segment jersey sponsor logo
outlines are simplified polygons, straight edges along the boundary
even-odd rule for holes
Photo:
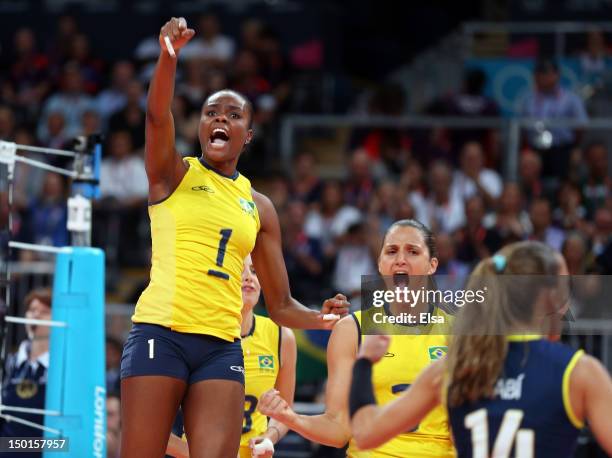
[[[394,357],[395,355],[394,353],[388,352],[386,353],[385,353],[384,357]]]
[[[230,366],[230,369],[233,371],[240,372],[244,374],[245,372],[244,367],[240,366]]]
[[[442,358],[446,355],[448,351],[448,347],[446,346],[433,346],[428,348],[428,352],[430,360],[431,361],[433,361],[438,360]]]
[[[253,217],[255,216],[255,209],[256,207],[254,202],[252,201],[247,200],[241,197],[239,199],[239,203],[242,210],[247,214]]]
[[[258,358],[259,368],[262,369],[270,369],[270,370],[274,369],[274,357],[271,355],[259,355]]]
[[[191,189],[195,191],[204,191],[208,193],[213,193],[215,192],[214,189],[206,185],[201,185],[197,186],[193,186]]]
[[[502,400],[517,400],[521,399],[522,395],[522,382],[525,376],[524,373],[515,378],[499,379],[496,384],[494,394],[495,396],[499,396]]]

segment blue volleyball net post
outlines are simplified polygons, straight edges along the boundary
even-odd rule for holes
[[[48,374],[45,411],[59,413],[55,415],[45,415],[45,438],[68,438],[70,456],[106,458],[106,411],[104,301],[104,252],[99,249],[84,247],[69,247],[57,254],[53,291],[52,321],[65,323],[65,327],[52,327],[50,339],[50,360]],[[44,458],[57,458],[57,452],[45,453]]]
[[[66,323],[64,328],[52,328],[50,339],[50,356],[45,411],[59,413],[56,415],[45,414],[45,438],[58,438],[52,431],[59,431],[61,437],[69,440],[70,456],[106,458],[106,392],[105,369],[105,313],[104,309],[105,265],[103,250],[88,247],[91,243],[91,200],[99,196],[99,179],[101,156],[101,136],[96,136],[78,138],[74,147],[80,154],[76,157],[74,166],[76,174],[72,184],[72,196],[68,200],[68,229],[71,233],[72,247],[64,249],[57,254],[53,291],[52,321]],[[45,458],[55,458],[54,454],[45,453]]]

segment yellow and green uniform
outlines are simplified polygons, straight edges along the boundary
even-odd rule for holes
[[[391,337],[391,343],[386,355],[373,367],[372,379],[376,400],[379,405],[384,405],[396,399],[412,384],[423,369],[446,354],[448,335],[446,329],[453,317],[436,307],[434,314],[444,320],[444,325],[420,326],[421,334],[416,334],[416,327],[412,327],[415,334],[394,335],[398,325],[388,325],[388,333]],[[412,458],[429,457],[447,458],[455,456],[449,430],[447,413],[444,407],[440,406],[433,409],[415,429],[399,435],[376,449],[365,451],[359,450],[352,438],[347,453],[349,458],[408,457]],[[361,341],[362,312],[356,312],[353,316],[357,324]],[[369,309],[364,313],[372,313],[378,309]]]
[[[196,158],[185,158],[188,169],[180,184],[169,197],[148,207],[151,221],[152,259],[150,283],[139,299],[132,319],[134,323],[158,324],[179,332],[212,335],[230,342],[240,337],[241,311],[242,307],[241,280],[244,259],[253,249],[260,226],[259,215],[253,199],[250,181],[237,172],[231,177],[222,174]]]
[[[249,334],[242,339],[242,343],[245,368],[245,407],[243,425],[240,447],[240,458],[251,458],[251,450],[249,446],[249,440],[264,434],[267,429],[267,418],[257,410],[257,405],[261,396],[267,391],[275,386],[281,363],[281,328],[268,318],[261,316],[254,316],[253,325]]]

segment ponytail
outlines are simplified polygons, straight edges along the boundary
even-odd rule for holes
[[[534,315],[534,304],[541,289],[555,286],[560,267],[558,254],[545,244],[538,242],[519,242],[505,247],[496,255],[480,262],[471,274],[466,287],[468,291],[486,291],[485,300],[480,302],[474,301],[467,304],[458,313],[449,344],[449,351],[446,362],[448,370],[448,407],[454,407],[483,398],[493,397],[495,385],[501,373],[508,350],[507,336],[515,329],[531,323]]]

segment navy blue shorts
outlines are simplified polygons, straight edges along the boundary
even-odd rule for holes
[[[121,379],[136,376],[167,376],[182,379],[190,385],[203,380],[218,379],[238,381],[244,385],[244,365],[243,354],[240,340],[229,342],[219,338],[207,335],[176,332],[162,326],[152,324],[136,323],[132,328],[124,347],[121,362]]]

